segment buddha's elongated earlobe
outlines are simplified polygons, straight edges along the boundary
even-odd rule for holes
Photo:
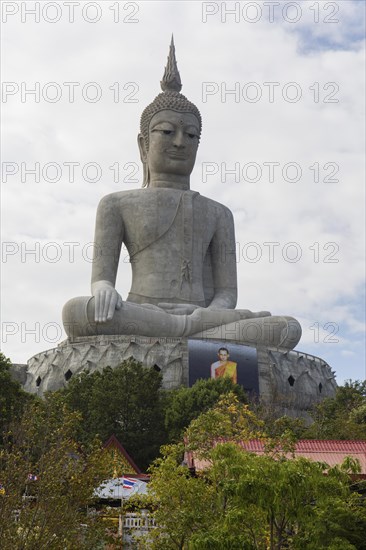
[[[138,138],[138,143],[140,154],[140,158],[143,165],[143,180],[142,187],[148,187],[150,182],[150,174],[147,159],[147,148],[145,139],[143,135],[139,133]]]
[[[142,187],[144,188],[149,187],[150,181],[150,173],[149,168],[147,162],[144,162],[143,165],[143,180]]]

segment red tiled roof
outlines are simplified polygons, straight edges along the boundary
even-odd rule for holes
[[[356,440],[301,440],[297,442],[296,448],[299,450],[312,452],[313,451],[348,451],[352,450],[352,452],[366,452],[366,441]]]
[[[310,453],[315,452],[317,453],[322,452],[347,452],[366,453],[366,441],[354,440],[299,440],[296,444],[296,452],[306,452]],[[253,452],[264,451],[264,443],[260,440],[250,440],[241,442],[238,444],[245,450]]]
[[[303,457],[313,461],[323,462],[327,464],[331,467],[341,464],[347,456],[357,459],[359,461],[361,468],[360,476],[366,477],[366,441],[354,440],[299,440],[295,447],[295,457]],[[258,454],[264,454],[264,441],[256,440],[243,441],[237,444],[244,450]],[[208,462],[204,460],[200,460],[195,457],[193,452],[185,452],[185,459],[189,468],[193,468],[198,471],[208,467]]]

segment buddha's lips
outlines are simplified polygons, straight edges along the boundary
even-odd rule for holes
[[[168,152],[168,156],[177,159],[186,160],[188,158],[187,155],[181,154],[179,154],[175,152]]]

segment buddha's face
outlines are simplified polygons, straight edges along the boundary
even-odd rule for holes
[[[184,176],[189,176],[193,169],[197,152],[199,139],[199,123],[195,115],[188,113],[179,113],[169,110],[164,110],[155,114],[151,120],[149,128],[149,147],[147,151],[145,145],[140,143],[140,147],[143,156],[144,155],[151,174],[174,174]]]

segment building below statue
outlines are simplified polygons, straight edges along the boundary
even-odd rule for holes
[[[289,351],[285,352],[269,348],[253,347],[241,344],[216,340],[131,336],[103,336],[81,337],[63,341],[59,346],[35,355],[29,360],[27,365],[13,365],[12,374],[23,386],[26,391],[42,396],[46,391],[54,391],[64,387],[72,377],[85,371],[91,373],[102,370],[108,366],[115,368],[123,361],[129,358],[134,358],[148,368],[153,368],[162,373],[164,389],[174,389],[179,387],[192,385],[196,379],[214,377],[212,366],[216,364],[218,350],[227,350],[230,354],[231,364],[237,364],[237,382],[249,392],[258,395],[263,402],[280,408],[286,413],[297,416],[304,416],[312,406],[326,397],[333,397],[337,386],[334,373],[326,362],[319,358],[299,351]]]

